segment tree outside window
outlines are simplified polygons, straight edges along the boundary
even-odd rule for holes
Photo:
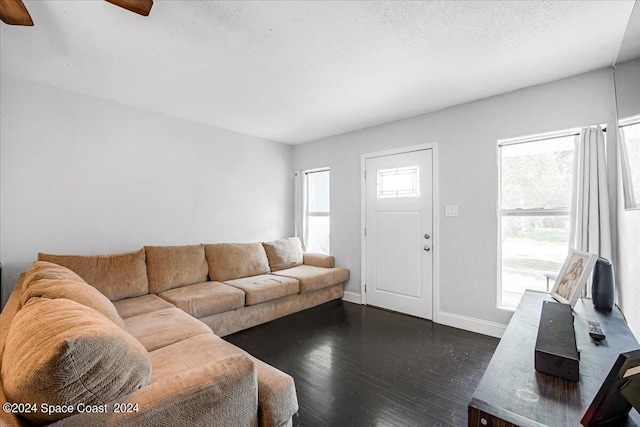
[[[553,281],[547,278],[559,272],[568,250],[571,194],[576,133],[567,134],[545,138],[533,138],[524,140],[501,142],[499,147],[500,189],[499,221],[500,225],[500,259],[498,305],[502,307],[515,308],[526,289],[546,291],[549,281],[553,286]]]

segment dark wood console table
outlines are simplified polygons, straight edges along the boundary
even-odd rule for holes
[[[617,307],[610,313],[596,312],[590,299],[579,300],[574,309],[574,322],[577,346],[580,353],[580,380],[576,383],[538,372],[534,368],[534,351],[543,300],[553,300],[547,293],[527,291],[514,314],[468,407],[468,425],[481,427],[490,426],[579,426],[581,419],[620,353],[640,348]],[[600,322],[607,338],[599,345],[588,336],[586,320],[596,320]],[[632,408],[629,418],[621,426],[640,426],[640,415]]]

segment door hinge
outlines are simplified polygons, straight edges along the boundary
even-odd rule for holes
[[[367,290],[367,286],[366,282],[364,286],[365,290],[364,288],[366,294]]]
[[[364,231],[364,236],[368,235],[367,234],[367,229],[365,226]]]
[[[364,179],[368,178],[367,177],[367,173],[365,168],[364,173]]]

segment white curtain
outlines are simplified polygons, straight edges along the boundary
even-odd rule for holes
[[[598,127],[582,128],[575,152],[573,188],[572,200],[570,246],[577,250],[593,253],[610,260],[612,260],[611,230],[604,136],[602,129]]]
[[[304,171],[296,171],[294,174],[294,222],[295,236],[299,237],[302,244],[303,251],[305,249],[305,224],[306,214],[305,209],[306,205],[305,200],[305,175]]]
[[[627,146],[625,136],[624,128],[619,128],[619,142],[621,166],[621,172],[624,196],[624,204],[625,208],[633,208],[637,206],[637,201],[635,200],[634,183],[632,182],[630,165]]]

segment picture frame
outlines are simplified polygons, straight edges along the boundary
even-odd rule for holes
[[[610,424],[605,425],[618,425],[627,415],[632,407],[639,411],[640,405],[640,349],[628,352],[620,353],[618,357],[584,415],[581,421],[582,426]],[[619,422],[614,424],[614,420]]]
[[[551,296],[561,303],[570,304],[573,309],[587,281],[591,274],[599,255],[570,249],[566,259],[551,291]]]

